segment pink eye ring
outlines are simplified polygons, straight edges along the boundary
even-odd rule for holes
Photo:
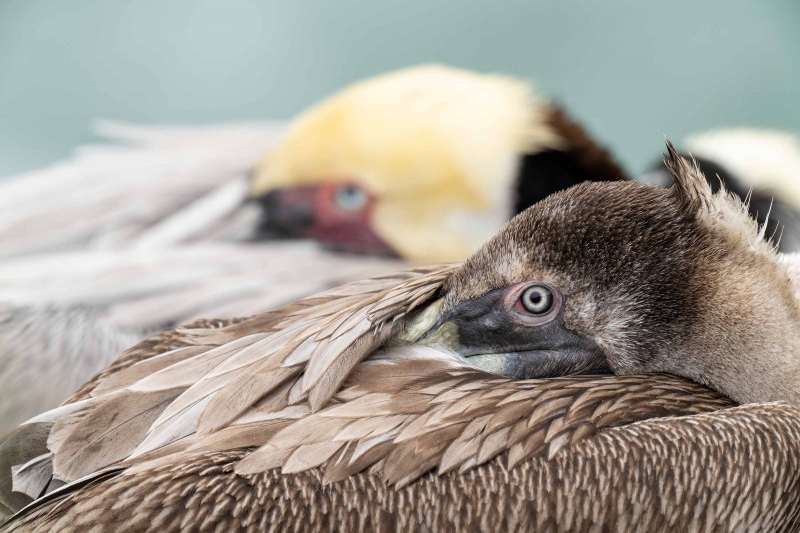
[[[536,326],[545,324],[555,319],[560,315],[565,299],[557,289],[543,282],[533,281],[532,282],[520,283],[509,288],[505,298],[507,308],[516,319],[528,325]]]

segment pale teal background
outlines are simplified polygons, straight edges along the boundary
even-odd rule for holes
[[[200,123],[211,121],[288,117],[323,96],[360,77],[420,62],[439,61],[481,70],[502,71],[535,79],[542,89],[557,96],[600,137],[612,146],[632,170],[639,170],[660,151],[664,135],[677,140],[690,131],[721,125],[746,124],[800,129],[800,0],[589,0],[517,1],[431,0],[379,1],[121,0],[0,0],[0,177],[66,156],[75,145],[91,140],[88,123],[99,117],[146,122]]]

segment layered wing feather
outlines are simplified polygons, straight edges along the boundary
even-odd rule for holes
[[[47,448],[52,454],[53,478],[67,483],[131,457],[158,455],[164,449],[172,453],[190,446],[197,438],[237,424],[266,422],[320,409],[339,388],[355,366],[402,326],[404,318],[418,306],[432,297],[456,266],[448,265],[419,269],[357,282],[333,289],[274,311],[226,324],[198,324],[158,335],[129,350],[110,368],[96,376],[70,400],[74,402],[86,401],[87,408],[77,409],[52,422],[47,439]],[[24,475],[34,470],[24,469],[14,482],[19,486],[25,485]],[[306,369],[325,368],[324,372],[313,374],[304,382]],[[29,438],[22,432],[17,441]]]

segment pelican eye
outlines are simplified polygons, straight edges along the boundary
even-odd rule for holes
[[[339,208],[345,211],[356,211],[364,207],[367,201],[367,195],[365,191],[359,187],[354,185],[344,185],[337,188],[334,194],[334,201]]]
[[[553,306],[554,299],[552,290],[547,286],[540,284],[536,284],[528,287],[524,290],[520,296],[520,302],[525,311],[535,315],[541,315],[547,313]]]

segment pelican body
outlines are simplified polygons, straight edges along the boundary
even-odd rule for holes
[[[325,531],[448,530],[573,531],[577,530],[796,531],[800,528],[800,427],[797,330],[800,320],[797,260],[777,254],[737,197],[712,190],[701,173],[670,146],[667,163],[676,183],[669,189],[633,183],[586,183],[546,198],[518,216],[463,264],[437,265],[351,283],[251,318],[200,322],[160,334],[135,346],[79,389],[64,405],[30,420],[4,437],[0,447],[0,503],[8,518],[1,531],[80,531],[115,528],[130,531]]]

